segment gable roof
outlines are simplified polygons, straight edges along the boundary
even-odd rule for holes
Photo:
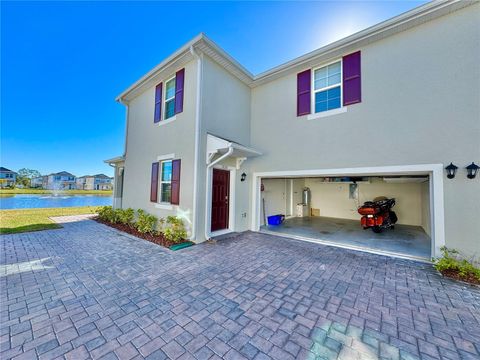
[[[93,175],[93,177],[98,178],[106,179],[110,179],[112,178],[108,176],[102,173],[103,174],[99,174]]]
[[[205,35],[201,33],[188,42],[160,63],[123,92],[115,100],[125,104],[149,87],[156,85],[164,78],[171,75],[181,66],[194,59],[199,52],[204,53],[232,74],[249,86],[254,87],[273,80],[291,72],[310,67],[317,63],[331,59],[355,50],[365,45],[406,30],[460,9],[477,3],[477,1],[463,0],[437,0],[425,4],[344,38],[261,73],[255,76]]]
[[[13,173],[17,174],[16,172],[11,170],[4,167],[0,167],[0,172],[4,172],[4,173],[8,172],[9,173]]]
[[[48,175],[61,176],[69,176],[74,177],[76,176],[70,173],[65,171],[62,171],[57,173],[52,173]]]

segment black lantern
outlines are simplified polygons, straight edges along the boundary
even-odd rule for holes
[[[247,173],[242,173],[241,176],[241,180],[242,182],[245,181],[247,175],[245,174]]]
[[[452,179],[455,177],[455,176],[457,169],[459,168],[452,163],[449,164],[451,165],[446,166],[445,169],[447,172],[447,178]]]
[[[475,178],[478,171],[480,167],[473,162],[471,162],[473,163],[466,167],[467,171],[467,176],[469,179],[473,179]]]

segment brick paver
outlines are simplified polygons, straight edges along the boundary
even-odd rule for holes
[[[103,358],[122,359],[146,358],[155,359],[323,359],[413,359],[420,358],[469,359],[480,358],[480,289],[444,279],[427,264],[328,247],[256,233],[245,233],[235,238],[173,252],[145,241],[124,236],[89,219],[65,217],[63,229],[1,236],[1,257],[0,276],[1,294],[0,359],[60,358],[69,359]]]

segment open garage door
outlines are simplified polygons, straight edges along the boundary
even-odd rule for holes
[[[404,173],[352,174],[347,173],[325,176],[306,175],[256,176],[260,189],[257,194],[257,201],[261,204],[257,214],[257,230],[294,238],[365,251],[428,261],[436,252],[435,229],[433,172]],[[390,228],[372,230],[363,228],[360,221],[362,216],[356,211],[364,202],[374,200],[380,197],[395,199],[395,205],[391,210],[395,212],[397,219],[396,223]],[[279,215],[283,222],[277,225],[275,221],[269,221],[269,217]]]

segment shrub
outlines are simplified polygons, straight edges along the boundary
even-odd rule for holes
[[[118,209],[121,210],[118,214],[118,222],[125,225],[132,226],[134,222],[135,218],[135,213],[134,209],[130,208],[126,208],[128,209]]]
[[[166,220],[167,226],[162,231],[165,238],[170,241],[177,243],[186,238],[187,237],[187,233],[182,219],[174,216],[168,216]]]
[[[157,219],[155,216],[147,213],[143,210],[139,209],[137,211],[137,220],[135,224],[135,228],[141,233],[147,233],[154,234],[156,233],[155,226],[156,228]]]
[[[442,257],[434,260],[434,266],[438,271],[442,272],[446,272],[453,271],[458,273],[462,279],[466,279],[473,278],[477,280],[475,281],[480,281],[480,268],[475,266],[472,258],[471,262],[466,259],[461,257],[458,251],[454,249],[448,249],[446,246],[441,248],[442,253]]]
[[[114,218],[115,218],[115,214],[114,210],[112,206],[102,206],[104,207],[99,207],[97,210],[98,215],[100,219],[100,220],[108,222],[113,222]]]

